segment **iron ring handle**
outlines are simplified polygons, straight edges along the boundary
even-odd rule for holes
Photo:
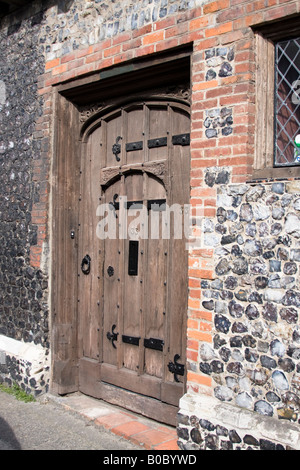
[[[91,259],[89,255],[87,254],[82,260],[81,265],[81,269],[83,273],[83,274],[88,275],[90,273],[90,269]]]

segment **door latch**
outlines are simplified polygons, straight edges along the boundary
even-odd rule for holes
[[[112,327],[112,332],[107,332],[107,335],[106,335],[109,341],[111,341],[114,348],[116,349],[116,347],[114,343],[116,340],[117,342],[117,338],[119,334],[120,333],[115,333],[114,331],[116,327],[115,323]]]
[[[177,362],[180,357],[177,353],[174,357],[174,362],[169,361],[168,367],[169,371],[174,374],[174,378],[176,382],[179,382],[177,375],[183,376],[184,374],[184,365],[182,364],[178,364]]]

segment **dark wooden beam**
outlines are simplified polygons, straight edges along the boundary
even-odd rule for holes
[[[159,54],[151,59],[134,61],[124,66],[117,66],[99,73],[95,73],[69,83],[58,85],[58,91],[69,100],[75,104],[80,105],[104,101],[128,94],[137,93],[141,93],[145,90],[181,84],[185,84],[189,80],[190,68],[190,56],[191,50],[190,46],[185,47],[180,50],[174,51],[174,55],[170,54]],[[84,94],[79,93],[84,88]]]

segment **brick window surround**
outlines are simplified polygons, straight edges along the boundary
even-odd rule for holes
[[[274,164],[275,146],[275,115],[276,109],[275,102],[276,98],[275,81],[276,44],[280,41],[296,39],[300,36],[300,20],[299,15],[294,15],[282,21],[271,22],[255,28],[254,30],[256,42],[256,120],[255,151],[253,174],[253,179],[300,177],[300,166],[277,166]]]

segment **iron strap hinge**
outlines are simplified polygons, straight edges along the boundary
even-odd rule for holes
[[[185,370],[184,364],[180,364],[177,362],[180,357],[177,353],[174,357],[174,362],[169,361],[168,367],[169,371],[174,374],[174,378],[176,382],[179,382],[177,375],[183,376],[184,374],[184,368]]]
[[[138,141],[136,142],[126,143],[126,152],[140,150],[144,149],[143,148],[143,143],[142,141]]]
[[[160,339],[152,338],[146,339],[145,337],[144,342],[144,347],[147,348],[156,350],[161,351],[163,351],[164,341]]]
[[[162,146],[167,146],[167,137],[160,137],[162,138],[149,139],[148,142],[148,147],[149,149],[153,148],[164,147]]]
[[[187,146],[190,145],[190,136],[189,132],[184,134],[180,134],[172,136],[172,144],[175,145]],[[167,146],[168,137],[164,137],[156,138],[148,140],[148,147],[149,149]],[[126,143],[125,148],[127,152],[141,150],[143,149],[143,141],[137,141],[135,142]],[[122,138],[120,135],[116,139],[116,143],[112,147],[112,151],[115,156],[117,161],[120,161],[120,157],[119,155],[121,152],[121,144],[119,143]]]
[[[178,145],[185,146],[190,145],[190,134],[188,133],[184,133],[186,134],[181,134],[172,136],[172,144],[174,145]],[[160,138],[152,139],[148,140],[148,149],[160,147],[167,146],[167,137],[162,137]]]
[[[125,343],[138,346],[139,344],[140,337],[136,337],[132,336],[122,335],[122,341]]]
[[[160,339],[152,338],[144,339],[144,340],[144,347],[147,348],[156,350],[161,351],[163,351],[164,341]],[[122,341],[125,343],[137,346],[139,346],[140,337],[131,336],[127,335],[122,335]]]
[[[187,146],[190,145],[190,134],[188,133],[185,134],[175,135],[172,137],[172,144],[175,145]]]

